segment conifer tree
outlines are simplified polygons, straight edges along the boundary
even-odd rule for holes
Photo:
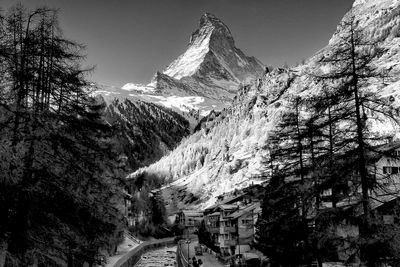
[[[393,107],[390,102],[380,97],[376,89],[382,87],[383,72],[372,65],[373,59],[379,55],[381,51],[375,42],[365,40],[362,32],[356,29],[355,18],[351,17],[341,25],[340,41],[332,46],[332,50],[324,54],[318,63],[321,71],[311,75],[311,79],[315,79],[317,83],[310,85],[320,90],[310,96],[305,97],[298,102],[292,102],[291,111],[284,115],[276,130],[268,137],[271,157],[268,163],[273,172],[263,204],[263,217],[258,224],[258,245],[262,250],[279,264],[287,266],[292,264],[283,255],[299,255],[294,261],[298,263],[307,258],[317,258],[320,264],[345,242],[352,248],[351,252],[356,258],[361,248],[363,259],[371,266],[375,266],[377,259],[386,257],[390,254],[371,257],[372,253],[368,253],[375,245],[391,242],[387,239],[369,239],[376,231],[376,224],[370,213],[370,191],[377,187],[377,182],[372,173],[368,173],[369,156],[376,146],[386,142],[386,137],[374,132],[373,125],[382,121],[398,123]],[[361,189],[360,203],[362,207],[364,223],[360,224],[361,235],[359,239],[351,241],[338,237],[332,229],[344,219],[355,222],[354,215],[340,208],[340,202],[352,195],[357,195],[357,188],[360,184]],[[322,191],[331,190],[331,208],[326,207],[326,198],[321,199]],[[306,234],[300,237],[296,234],[300,226]],[[312,235],[307,223],[314,225]],[[303,108],[307,111],[298,113]]]
[[[0,27],[0,60],[1,64],[0,107],[0,159],[0,218],[0,266],[53,265],[63,262],[69,266],[79,266],[86,262],[91,265],[95,264],[101,248],[106,248],[117,241],[119,232],[123,221],[117,207],[120,200],[120,182],[112,171],[116,167],[113,150],[109,140],[112,130],[101,117],[104,106],[96,101],[90,96],[89,85],[85,77],[88,70],[83,69],[80,64],[84,57],[81,53],[83,46],[64,38],[58,25],[56,11],[46,8],[29,11],[19,4],[9,10]]]
[[[262,207],[262,218],[258,224],[258,233],[257,244],[260,250],[264,252],[275,264],[286,266],[294,266],[297,264],[309,264],[311,259],[309,239],[308,215],[312,206],[312,201],[308,193],[312,184],[307,174],[311,163],[309,154],[309,142],[307,142],[307,129],[304,118],[303,101],[298,97],[292,97],[289,103],[291,109],[283,113],[279,123],[276,128],[269,136],[269,144],[270,158],[268,164],[272,170],[272,174],[271,179],[268,185]],[[290,254],[290,259],[286,256]]]
[[[321,214],[320,218],[328,218],[333,222],[337,222],[346,218],[351,221],[351,214],[343,214],[340,209],[336,208],[339,201],[344,198],[348,198],[349,194],[357,195],[356,189],[359,184],[361,188],[360,202],[363,212],[363,221],[361,225],[361,237],[356,245],[360,247],[362,251],[367,251],[373,242],[369,238],[374,232],[372,225],[373,219],[370,206],[370,194],[377,186],[377,182],[373,174],[368,172],[369,156],[376,146],[385,142],[387,137],[374,132],[373,125],[384,121],[398,124],[398,119],[393,114],[394,107],[387,100],[380,97],[377,88],[382,87],[386,72],[373,65],[373,60],[380,55],[381,51],[377,43],[371,40],[367,40],[362,31],[357,29],[357,24],[354,17],[352,15],[341,23],[341,34],[338,41],[330,52],[324,54],[319,62],[322,70],[318,75],[312,75],[322,84],[319,97],[314,104],[316,114],[326,113],[322,117],[327,122],[326,126],[327,140],[325,144],[328,153],[321,160],[327,168],[322,168],[325,188],[331,188],[332,215]],[[375,262],[364,253],[361,258],[366,260],[369,266],[375,266]],[[327,229],[327,225],[320,220],[321,224],[319,229]]]

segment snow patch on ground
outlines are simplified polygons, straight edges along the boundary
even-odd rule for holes
[[[136,91],[147,92],[153,92],[155,88],[149,85],[138,84],[130,83],[126,83],[121,89],[128,91]]]
[[[183,97],[175,96],[167,96],[149,95],[145,95],[148,97],[158,99],[157,103],[169,108],[177,108],[182,111],[187,112],[188,112],[194,109],[194,110],[198,110],[199,109],[199,105],[204,102],[204,98],[199,96],[187,96]],[[209,113],[209,111],[201,111],[204,112]]]
[[[95,95],[103,95],[107,96],[114,95],[118,95],[121,93],[117,92],[102,90],[98,90],[92,93]]]

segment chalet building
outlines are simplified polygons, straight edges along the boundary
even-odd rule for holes
[[[215,246],[219,247],[220,252],[222,256],[228,256],[242,253],[250,251],[250,245],[254,239],[255,229],[255,225],[261,212],[260,203],[250,201],[243,195],[239,195],[233,200],[230,198],[206,209],[204,213],[204,219],[206,231],[210,233]],[[231,204],[226,204],[228,202]]]
[[[400,142],[391,143],[375,147],[373,152],[371,152],[367,155],[368,163],[368,172],[374,179],[377,185],[374,189],[369,191],[371,211],[375,219],[380,219],[383,225],[387,224],[400,223]],[[363,215],[363,211],[361,201],[361,189],[360,182],[357,180],[358,176],[354,174],[354,180],[351,176],[348,183],[340,185],[339,190],[336,188],[337,207],[349,212],[356,218]],[[336,234],[344,240],[353,238],[359,236],[360,232],[358,225],[353,221],[344,220],[336,225]],[[354,251],[348,248],[348,244],[343,241],[343,245],[337,249],[336,260],[342,262],[349,261],[349,257],[354,257]],[[332,188],[328,188],[322,193],[321,200],[321,208],[332,208]],[[360,260],[356,257],[350,261],[356,262]]]
[[[132,195],[129,194],[127,190],[123,190],[122,192],[124,199],[124,204],[122,210],[123,208],[123,214],[126,220],[128,227],[131,227],[134,223],[133,221],[131,209],[132,205]]]
[[[203,219],[203,212],[200,212],[192,210],[181,210],[177,215],[177,222],[186,229],[185,230],[186,232],[187,230],[189,234],[191,234],[195,233],[200,225],[200,224]]]
[[[230,247],[236,245],[235,237],[234,234],[235,230],[235,226],[230,224],[230,219],[229,221],[228,216],[238,210],[240,206],[233,204],[222,204],[218,205],[214,205],[211,209],[206,209],[204,219],[206,231],[210,233],[215,246],[219,247],[222,254],[222,250],[229,250]]]
[[[374,179],[378,187],[369,193],[375,199],[381,199],[388,195],[393,196],[397,196],[400,189],[400,142],[392,142],[374,148],[374,151],[367,154],[368,165],[368,172]],[[338,202],[338,206],[352,206],[361,197],[361,187],[358,175],[352,175],[344,184],[343,182],[336,187],[336,197]],[[321,197],[324,207],[328,208],[331,207],[333,191],[331,187],[327,187],[322,193]],[[374,202],[370,204],[373,206]]]

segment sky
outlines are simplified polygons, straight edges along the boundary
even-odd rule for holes
[[[121,86],[129,82],[148,84],[156,71],[161,71],[183,52],[187,47],[191,33],[197,29],[200,17],[206,12],[212,13],[222,20],[230,29],[238,47],[248,56],[254,56],[269,66],[281,66],[287,63],[291,65],[309,57],[326,45],[334,32],[339,21],[352,6],[353,0],[20,0],[0,0],[0,7],[3,11],[19,1],[30,9],[45,5],[60,9],[60,24],[66,37],[86,45],[86,66],[95,66],[95,70],[88,79],[106,85]]]

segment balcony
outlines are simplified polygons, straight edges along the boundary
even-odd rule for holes
[[[220,229],[220,234],[230,233],[234,233],[237,232],[236,227],[232,226],[221,226]]]
[[[237,243],[237,241],[235,240],[228,239],[230,240],[218,240],[220,241],[219,244],[220,247],[224,247],[235,246]]]
[[[210,233],[215,233],[213,234],[217,233],[220,233],[220,228],[218,227],[207,227],[207,231]]]

